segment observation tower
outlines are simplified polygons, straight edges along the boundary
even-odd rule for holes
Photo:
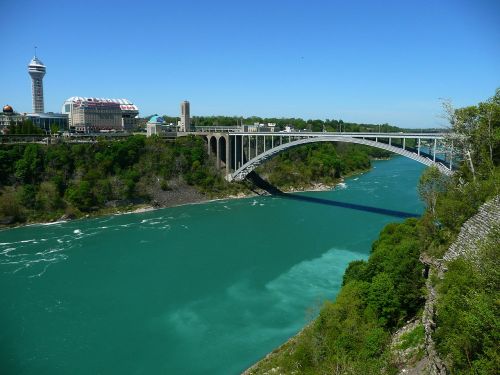
[[[38,59],[35,52],[35,55],[28,65],[28,72],[31,77],[32,81],[32,104],[34,113],[44,113],[44,108],[43,85],[43,79],[46,73],[46,68],[44,64]]]

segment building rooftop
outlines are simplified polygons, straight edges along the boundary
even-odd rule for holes
[[[14,113],[14,112],[13,108],[9,105],[5,105],[3,108],[3,113],[10,113],[8,114]]]
[[[120,99],[100,98],[90,97],[78,97],[74,96],[69,98],[65,100],[64,104],[76,103],[80,104],[89,103],[112,103],[119,104],[122,111],[139,111],[138,107],[131,102],[130,100],[122,98]]]
[[[148,120],[148,124],[149,123],[163,124],[165,122],[164,118],[158,115],[154,115]]]
[[[30,60],[29,66],[44,66],[43,62],[35,56],[31,61]]]

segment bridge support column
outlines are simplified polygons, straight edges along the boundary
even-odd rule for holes
[[[433,160],[435,163],[436,159],[436,153],[437,143],[437,139],[434,139],[433,154]]]
[[[231,138],[228,134],[227,136],[224,136],[226,143],[226,153],[225,157],[226,171],[226,175],[229,175],[231,172],[231,155],[232,157],[231,148]]]
[[[453,154],[453,142],[451,142],[450,160],[450,164],[449,169],[452,170]]]
[[[421,140],[419,137],[418,140],[418,146],[417,148],[418,152],[419,157],[420,155],[421,144]]]
[[[217,170],[219,170],[221,166],[220,143],[220,138],[218,137],[216,137],[216,166]]]

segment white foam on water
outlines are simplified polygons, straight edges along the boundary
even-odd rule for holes
[[[38,225],[47,226],[56,225],[60,224],[65,223],[68,221],[66,220],[62,220],[60,221],[56,221],[54,222],[42,223]]]
[[[74,234],[81,235],[82,233],[83,232],[79,229],[75,229],[73,232]]]
[[[4,250],[0,251],[0,255],[4,255],[9,256],[9,254],[12,250],[13,251],[17,249],[14,247],[9,247],[11,248],[2,249]]]

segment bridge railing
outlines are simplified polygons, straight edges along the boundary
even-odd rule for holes
[[[242,128],[238,126],[195,126],[194,128],[196,132],[208,133],[215,132],[213,133],[230,132],[241,132]]]

